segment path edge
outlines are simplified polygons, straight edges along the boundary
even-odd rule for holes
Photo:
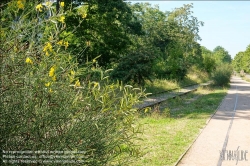
[[[191,143],[183,154],[178,158],[177,162],[175,162],[174,166],[177,166],[186,154],[190,149],[192,146],[196,141],[201,134],[207,126],[210,121],[214,116],[218,110],[220,106],[221,106],[224,101],[226,97],[226,94],[225,96],[219,105],[216,109],[213,114],[210,115],[210,117],[206,122],[205,126],[203,128],[199,133],[192,143]],[[227,92],[229,90],[228,88]]]

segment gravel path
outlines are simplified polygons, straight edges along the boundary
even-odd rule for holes
[[[242,165],[250,166],[250,83],[247,82],[238,77],[232,77],[231,82],[231,86],[226,97],[224,99],[217,111],[194,143],[179,163],[178,165],[183,166],[221,166],[219,165],[228,166],[233,165],[244,166]]]

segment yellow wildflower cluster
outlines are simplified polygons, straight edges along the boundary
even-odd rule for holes
[[[70,71],[71,75],[75,75],[75,71],[71,71],[73,70]]]
[[[43,8],[42,4],[38,4],[36,7],[36,10],[40,12],[42,12],[42,8]]]
[[[65,16],[63,15],[60,17],[59,17],[58,21],[62,23],[65,23]]]
[[[63,43],[63,40],[61,40],[56,43],[59,45],[63,45],[64,41]]]
[[[55,66],[51,67],[49,73],[49,77],[51,77],[53,81],[56,81],[55,71],[55,67],[53,67]]]
[[[86,12],[85,14],[82,14],[82,17],[83,19],[87,17],[87,16]]]
[[[51,83],[49,82],[44,84],[46,85],[44,86],[49,87]]]
[[[75,83],[75,87],[80,87],[80,81],[78,79]]]
[[[60,2],[60,6],[63,7],[64,7],[65,3],[64,5],[64,2]]]
[[[26,61],[24,61],[28,64],[33,64],[33,62],[30,58],[26,58]]]
[[[45,85],[46,87],[50,87],[51,83],[52,82],[47,82],[49,83],[45,83]],[[49,92],[52,93],[54,91],[50,88],[49,88]]]
[[[68,41],[65,41],[64,44],[66,50],[69,45]]]
[[[49,76],[52,77],[54,76],[55,72],[55,68],[53,67],[51,67],[49,72]]]
[[[58,42],[56,43],[61,46],[65,46],[65,48],[66,50],[69,45],[68,41],[61,40]]]
[[[45,52],[45,53],[48,57],[49,55],[48,51],[52,52],[53,51],[51,43],[47,42],[44,47],[43,52]]]
[[[19,9],[24,9],[24,7],[23,0],[18,0],[17,3],[18,10]]]

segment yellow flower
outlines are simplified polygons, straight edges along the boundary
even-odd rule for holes
[[[44,84],[46,85],[44,86],[49,87],[51,83],[49,82]]]
[[[65,23],[65,16],[61,16],[58,20],[59,22],[64,23]]]
[[[22,1],[18,0],[17,3],[18,8],[20,9],[24,9],[24,5],[23,5]]]
[[[56,43],[59,45],[63,45],[63,40],[61,40]]]
[[[63,7],[64,7],[64,2],[60,2],[60,6]]]
[[[45,46],[44,47],[43,51],[46,52],[48,51],[46,50],[48,50],[52,51],[52,47],[51,43],[47,42]],[[46,55],[47,55],[47,54],[46,53]]]
[[[49,91],[51,94],[53,92],[51,88],[50,87]]]
[[[75,83],[76,88],[77,87],[80,87],[80,83],[78,79]]]
[[[93,63],[97,62],[95,61],[97,60],[93,59]]]
[[[26,61],[24,61],[28,64],[33,64],[33,62],[30,58],[26,58]]]
[[[75,75],[75,71],[71,71],[73,70],[70,71],[71,75]]]
[[[67,48],[69,45],[68,41],[64,41],[65,50],[66,48],[67,50]]]
[[[49,72],[49,76],[52,77],[54,76],[55,72],[55,68],[53,67],[51,67]]]
[[[88,46],[90,46],[90,41],[87,41],[86,44]]]
[[[36,7],[36,11],[37,10],[40,12],[42,12],[42,8],[43,8],[42,4],[38,4]]]
[[[47,50],[45,54],[47,56],[49,56],[49,54]]]
[[[55,74],[52,78],[53,81],[56,81],[56,77]]]
[[[83,19],[87,17],[87,14],[82,14],[82,17]]]

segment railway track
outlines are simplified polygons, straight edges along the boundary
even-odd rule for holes
[[[201,86],[207,86],[212,83],[210,82],[206,82],[208,83],[196,84],[189,86],[182,87],[181,89],[175,89],[151,95],[144,99],[142,103],[136,106],[139,110],[147,107],[151,107],[162,102],[172,98],[174,98],[178,96],[184,95],[191,92],[196,90]]]

